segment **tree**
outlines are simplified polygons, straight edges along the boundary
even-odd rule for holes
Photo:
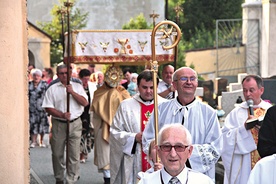
[[[185,57],[185,42],[183,39],[183,30],[181,27],[181,22],[185,21],[184,20],[183,15],[183,8],[182,6],[184,2],[185,4],[185,0],[169,0],[168,3],[168,14],[169,20],[176,22],[181,30],[182,33],[182,37],[178,45],[178,56],[175,69],[177,69],[181,67],[186,66]]]
[[[183,33],[183,42],[185,46],[185,50],[189,49],[213,47],[215,42],[215,29],[216,23],[214,22],[218,19],[236,19],[242,17],[242,9],[241,4],[245,1],[243,0],[190,0],[168,0],[169,8],[169,20],[175,20],[175,12],[174,8],[179,4],[183,10],[180,14],[179,20],[178,24],[181,29]]]
[[[176,23],[180,24],[184,22],[183,9],[183,5],[185,2],[185,0],[169,0],[168,3],[168,14],[169,20],[175,21]],[[175,10],[178,5],[183,10],[179,11],[179,19],[177,22],[176,18],[177,20],[176,14],[176,10]]]
[[[122,29],[152,29],[152,25],[148,25],[148,24],[143,14],[144,13],[140,13],[139,15],[134,18],[131,18],[129,22],[123,25]]]
[[[63,16],[57,12],[62,8],[59,8],[63,6],[63,1],[59,0],[59,4],[55,4],[52,9],[51,12],[52,17],[53,17],[51,22],[38,22],[38,26],[52,37],[52,40],[50,48],[51,54],[50,58],[51,60],[51,66],[62,61],[63,61],[63,50],[62,29],[61,16]],[[70,30],[82,29],[82,28],[86,27],[88,15],[89,14],[88,12],[84,12],[77,8],[72,7],[70,11]],[[66,20],[67,15],[65,15],[64,24],[64,30],[67,31],[67,18]]]
[[[241,5],[245,0],[203,0],[205,1],[199,0],[185,0],[185,3],[181,4],[184,12],[184,22],[181,22],[181,27],[185,33],[184,38],[187,42],[192,38],[197,31],[198,30],[204,29],[208,32],[213,32],[216,26],[215,21],[218,19],[234,19],[242,17],[242,9]]]

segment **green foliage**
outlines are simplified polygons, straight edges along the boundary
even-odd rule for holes
[[[184,50],[214,47],[215,43],[216,33],[215,35],[216,27],[215,21],[218,19],[234,19],[242,17],[242,9],[241,4],[244,3],[244,0],[190,0],[168,0],[169,6],[169,20],[176,20],[176,14],[174,8],[179,4],[184,11],[180,13],[180,17],[178,21],[178,24],[182,31],[183,35]]]
[[[184,15],[183,9],[183,5],[185,2],[185,0],[169,0],[168,3],[168,19],[172,21],[177,22],[177,17],[175,8],[178,6],[183,10],[179,12],[179,18],[178,23],[179,25],[182,21],[182,23],[184,22],[184,18],[183,13]]]
[[[181,30],[182,32],[181,24],[184,20],[183,13],[183,3],[185,3],[185,0],[169,0],[168,3],[168,19],[172,21],[177,23]],[[177,69],[181,67],[186,66],[185,57],[185,42],[183,39],[183,31],[182,34],[182,38],[179,43],[178,46],[178,56],[176,64],[176,68],[174,69]],[[182,8],[179,11],[178,16],[177,18],[176,7]]]
[[[176,68],[177,69],[181,67],[186,66],[185,57],[185,47],[184,43],[185,43],[183,39],[181,39],[178,45],[178,56]]]
[[[242,9],[241,4],[244,3],[244,0],[203,0],[205,1],[199,0],[186,0],[182,7],[184,11],[184,23],[180,25],[185,33],[184,38],[187,42],[188,41],[193,38],[197,31],[197,29],[203,28],[213,34],[216,25],[215,22],[218,19],[233,19],[242,17]]]
[[[211,31],[206,30],[206,29],[203,24],[202,24],[200,28],[195,28],[195,33],[194,33],[192,38],[190,38],[190,40],[185,42],[185,48],[184,50],[198,49],[203,48],[213,48],[215,45],[216,35],[215,30]]]
[[[153,27],[149,25],[148,24],[143,14],[144,13],[140,13],[139,15],[134,18],[131,18],[129,22],[123,25],[122,29],[150,29]]]
[[[63,59],[63,46],[62,41],[63,43],[62,36],[62,15],[58,13],[58,10],[60,10],[60,7],[63,7],[63,2],[64,1],[60,0],[58,6],[56,3],[53,7],[51,11],[52,18],[52,22],[38,22],[38,26],[52,37],[52,40],[50,50],[51,54],[50,56],[51,62],[51,66],[53,66],[57,63],[61,62]],[[82,29],[82,28],[86,27],[88,15],[90,13],[86,12],[82,12],[80,9],[72,7],[72,10],[70,10],[70,30]],[[64,20],[64,32],[67,32],[67,16],[65,13]]]

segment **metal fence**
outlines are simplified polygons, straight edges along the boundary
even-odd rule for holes
[[[216,23],[216,77],[231,76],[235,76],[240,73],[260,74],[259,65],[260,67],[260,41],[259,20],[255,19],[246,20],[238,19],[226,19],[222,20],[217,20]]]

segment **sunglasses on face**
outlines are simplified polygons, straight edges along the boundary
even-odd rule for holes
[[[161,145],[158,147],[162,150],[160,151],[169,152],[173,149],[171,148],[174,148],[176,152],[183,152],[190,146],[182,145],[174,145],[176,146],[168,145]]]

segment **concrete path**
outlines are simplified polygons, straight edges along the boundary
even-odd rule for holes
[[[51,155],[51,151],[50,147],[46,148],[34,147],[36,148],[30,148],[30,163],[31,171],[30,169],[31,176],[30,178],[31,184],[55,184],[55,179],[53,173]],[[80,168],[81,172],[80,179],[77,183],[78,184],[103,184],[104,182],[102,173],[98,173],[97,167],[95,166],[93,162],[94,156],[93,154],[94,150],[92,150],[90,154],[89,152],[88,158],[84,164],[82,163],[80,164]]]

